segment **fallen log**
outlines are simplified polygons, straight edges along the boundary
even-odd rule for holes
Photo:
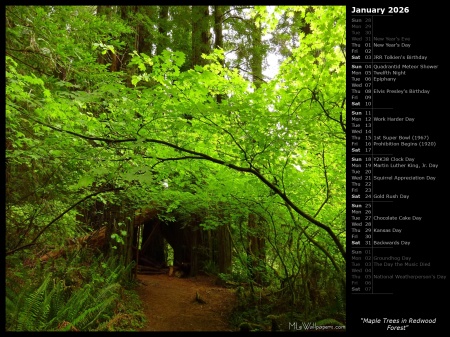
[[[86,246],[90,248],[100,248],[105,244],[106,236],[106,226],[104,226],[99,229],[82,237],[74,239],[68,239],[68,245],[60,249],[48,252],[39,258],[40,262],[45,262],[50,259],[54,259],[65,255],[67,252],[77,248],[85,247]]]

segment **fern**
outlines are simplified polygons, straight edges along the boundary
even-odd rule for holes
[[[64,297],[63,288],[61,282],[52,281],[54,276],[50,273],[46,277],[39,287],[33,291],[21,301],[20,296],[14,300],[10,299],[8,302],[10,306],[14,304],[18,313],[17,316],[17,324],[14,330],[23,331],[40,331],[51,330],[55,320],[54,320],[56,312],[60,309],[64,301]],[[23,289],[20,295],[26,294],[27,289]]]
[[[41,327],[44,323],[42,314],[45,309],[43,305],[45,300],[45,295],[47,286],[50,281],[51,274],[49,274],[44,280],[42,284],[33,292],[25,299],[25,303],[24,307],[19,314],[18,320],[17,331],[39,331]]]
[[[48,268],[34,278],[29,286],[24,286],[16,292],[13,284],[6,288],[6,331],[15,331],[94,330],[106,320],[113,316],[115,305],[118,299],[122,281],[127,281],[133,264],[124,267],[121,260],[111,257],[105,260],[103,255],[93,259],[89,269],[85,269],[86,276],[77,277],[81,274],[80,266],[75,266],[76,262],[70,262],[63,259],[53,272],[49,272]],[[79,281],[88,281],[81,288]],[[89,283],[89,273],[93,277]]]
[[[105,312],[110,306],[114,302],[117,300],[118,296],[117,292],[120,287],[120,285],[116,283],[100,291],[99,295],[95,298],[93,303],[99,303],[93,307],[89,308],[82,312],[80,316],[74,321],[74,325],[84,330],[85,330],[91,327],[93,323],[95,323],[101,314]]]
[[[129,263],[127,266],[124,266],[124,262],[123,259],[118,259],[114,256],[110,256],[106,261],[102,263],[104,269],[105,269],[103,277],[106,284],[118,283],[122,283],[127,280],[132,268],[134,267],[134,262]]]
[[[53,288],[49,294],[48,298],[50,299],[49,306],[49,310],[47,316],[48,322],[46,326],[47,329],[52,330],[56,329],[58,323],[58,313],[64,308],[66,301],[66,296],[64,286],[64,281],[60,280],[55,281]]]
[[[19,299],[26,293],[23,291],[17,295],[12,290],[7,289],[6,303],[8,322],[7,329],[18,331],[41,331],[58,330],[58,324],[65,322],[69,322],[64,329],[67,330],[74,326],[79,330],[85,330],[93,328],[100,316],[112,308],[112,304],[118,299],[118,292],[121,286],[117,283],[111,284],[99,290],[88,284],[74,292],[67,302],[65,300],[66,296],[63,281],[53,281],[51,273],[44,280],[38,288],[31,292],[22,300]]]
[[[74,292],[65,305],[63,309],[58,312],[57,317],[58,322],[73,322],[80,314],[84,308],[88,307],[91,300],[90,292],[92,287],[89,284],[78,290]]]
[[[21,308],[24,302],[25,296],[25,292],[21,292],[17,295],[11,288],[7,287],[5,289],[5,303],[6,319],[6,323],[5,327],[7,331],[15,330],[18,322],[20,312],[20,308]]]
[[[120,288],[120,284],[116,283],[99,290],[88,284],[74,293],[67,303],[65,308],[58,315],[58,320],[72,323],[63,329],[68,331],[72,326],[77,328],[79,330],[87,330],[91,328],[101,314],[108,310],[113,302],[118,299],[118,291]]]

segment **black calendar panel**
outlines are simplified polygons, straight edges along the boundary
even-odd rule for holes
[[[347,6],[347,129],[347,246],[348,332],[377,332],[380,336],[401,333],[436,332],[445,329],[448,310],[443,310],[448,293],[447,229],[449,225],[447,214],[449,133],[447,95],[447,66],[444,37],[445,25],[439,18],[441,9],[424,6],[381,6],[365,7],[360,4]]]

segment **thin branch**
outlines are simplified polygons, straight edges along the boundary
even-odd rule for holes
[[[206,160],[206,158],[195,156],[190,156],[176,157],[164,158],[147,156],[143,156],[142,158],[149,159],[155,158],[159,161],[150,167],[152,170],[155,166],[160,164],[166,161],[174,161],[191,159],[195,159]]]
[[[87,136],[74,132],[68,130],[64,130],[53,126],[43,122],[35,119],[31,117],[28,118],[30,119],[37,123],[45,126],[51,129],[59,132],[66,133],[76,136],[80,138],[88,140],[95,141],[95,140],[107,143],[117,143],[132,142],[137,141],[137,138],[119,139],[112,139],[97,137],[91,137]]]
[[[322,155],[322,161],[324,173],[324,176],[326,184],[326,197],[325,199],[317,211],[314,216],[315,217],[319,214],[321,210],[328,201],[329,199],[330,193],[326,167],[324,150],[323,148]]]
[[[5,52],[5,53],[19,62],[37,71],[50,77],[53,77],[53,75],[45,72],[36,67],[32,66],[29,64],[20,59],[13,55],[7,52]]]
[[[296,94],[294,98],[292,100],[288,108],[287,113],[289,116],[289,112],[298,95],[299,95],[302,90],[306,89],[308,88],[301,88]]]
[[[265,82],[263,83],[267,83],[267,81],[260,77],[254,74],[254,73],[244,69],[238,66],[236,67],[234,67],[249,74],[253,76],[259,80]],[[262,75],[266,78],[268,78],[270,77],[266,76]]]
[[[19,52],[26,53],[30,53],[39,54],[37,55],[42,56],[50,59],[52,58],[40,52],[34,50],[22,49],[18,49],[6,48],[6,50],[14,51]]]
[[[281,174],[281,183],[283,188],[284,194],[286,190],[284,180],[285,171],[289,161],[289,154],[286,158],[286,160],[283,166]]]
[[[325,108],[322,102],[321,103],[318,97],[317,97],[315,92],[309,89],[313,95],[311,99],[312,100],[316,101],[320,106],[323,111],[327,117],[328,118],[340,124],[341,127],[344,133],[346,133],[346,127],[344,122],[343,124],[342,115],[342,111],[340,115],[340,120],[333,118]],[[345,97],[342,103],[342,109],[345,102]]]
[[[6,255],[10,255],[18,251],[26,248],[30,246],[35,245],[37,240],[50,226],[56,222],[61,218],[67,213],[81,203],[90,198],[97,195],[102,193],[120,190],[122,190],[125,188],[113,188],[115,189],[110,189],[98,191],[87,196],[71,206],[59,215],[44,227],[29,244],[24,245],[16,248],[7,252],[6,251]]]
[[[230,19],[236,19],[246,22],[248,21],[244,18],[237,16],[229,16],[222,21],[223,23]]]
[[[297,228],[300,229],[301,233],[305,235],[307,239],[323,252],[329,259],[338,273],[338,274],[342,275],[342,272],[340,268],[334,258],[326,248],[307,233],[305,229],[298,223],[293,214],[291,208],[287,205],[286,205],[289,211],[292,220]],[[345,286],[346,281],[344,276],[340,279],[344,286]]]

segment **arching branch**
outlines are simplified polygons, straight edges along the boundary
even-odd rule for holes
[[[344,248],[339,239],[330,227],[319,221],[299,208],[292,200],[275,185],[269,181],[260,173],[258,169],[252,166],[248,167],[243,167],[215,158],[203,153],[188,149],[182,147],[163,140],[145,138],[139,140],[143,142],[159,144],[176,150],[183,153],[187,153],[196,157],[190,159],[198,159],[207,160],[214,163],[231,168],[232,169],[241,172],[246,172],[254,175],[280,197],[297,213],[304,218],[318,227],[326,231],[336,245],[344,259],[346,259],[346,253]],[[54,127],[42,122],[35,121],[41,124],[49,127],[54,130],[70,134],[88,140],[95,140],[107,143],[117,143],[134,142],[138,140],[137,138],[112,139],[97,137],[90,137]]]

